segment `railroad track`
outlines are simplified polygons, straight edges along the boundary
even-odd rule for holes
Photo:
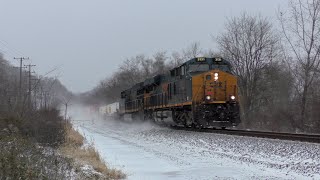
[[[294,141],[309,142],[316,143],[320,143],[320,135],[312,134],[302,134],[282,133],[268,132],[258,131],[238,130],[226,129],[224,130],[220,129],[216,129],[202,128],[201,129],[197,128],[188,128],[176,126],[174,126],[170,127],[176,130],[193,131],[199,132],[212,133],[224,134],[242,136],[256,137],[274,139],[289,140]]]

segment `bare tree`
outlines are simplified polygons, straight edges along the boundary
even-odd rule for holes
[[[69,103],[72,97],[71,96],[67,97],[63,97],[63,99],[59,101],[65,106],[64,116],[64,120],[67,121],[68,110],[68,106],[70,106],[70,103]]]
[[[217,52],[212,49],[209,49],[203,52],[203,54],[204,57],[221,57],[222,56],[220,52]]]
[[[183,58],[188,60],[199,56],[202,54],[202,50],[200,46],[200,43],[198,42],[194,42],[184,50],[182,51],[183,55]]]
[[[286,41],[288,45],[290,59],[292,59],[291,64],[291,68],[294,73],[296,77],[296,81],[295,85],[297,91],[300,96],[301,103],[300,108],[300,117],[301,123],[303,126],[308,118],[308,114],[306,111],[307,107],[310,88],[316,77],[319,76],[320,54],[320,0],[292,0],[289,4],[289,13],[283,12],[279,12],[279,18],[284,36]]]
[[[169,65],[170,67],[171,68],[179,66],[184,63],[185,60],[183,58],[181,54],[182,53],[180,53],[176,51],[172,52],[170,59]]]
[[[141,58],[140,60],[141,55],[140,55],[136,57],[128,58],[126,61],[125,60],[121,66],[120,64],[119,73],[120,71],[119,75],[121,78],[127,82],[128,82],[128,85],[132,85],[132,83],[134,84],[139,82],[142,81],[143,78],[140,72],[140,67],[141,69],[140,63],[141,65]]]
[[[154,64],[153,59],[149,58],[148,58],[144,55],[139,55],[135,57],[139,60],[139,61],[141,65],[143,76],[146,77],[152,76],[153,62]]]
[[[165,64],[167,59],[167,55],[165,51],[158,51],[160,52],[156,52],[153,56],[154,60],[153,69],[153,71],[155,75],[157,74],[161,74],[165,73],[166,68],[166,64]]]
[[[257,87],[257,83],[262,73],[262,69],[271,62],[277,54],[278,39],[272,28],[272,24],[266,18],[259,16],[251,16],[245,13],[244,13],[239,17],[235,17],[228,20],[225,26],[226,31],[216,38],[220,49],[220,50],[224,57],[230,60],[233,66],[233,71],[239,77],[239,81],[241,100],[244,115],[247,117],[250,112],[254,110],[254,102],[256,102]],[[244,123],[248,125],[249,121]]]

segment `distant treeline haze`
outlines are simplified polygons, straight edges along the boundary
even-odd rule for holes
[[[21,85],[20,84],[20,68],[12,66],[7,59],[6,61],[1,53],[0,56],[0,117],[17,116],[23,117],[27,113],[34,110],[41,109],[52,109],[57,107],[63,104],[66,99],[71,97],[72,93],[67,90],[60,82],[56,77],[40,76],[36,74],[32,74],[31,78],[29,78],[27,70],[23,68],[22,74]],[[29,92],[29,87],[31,91]]]

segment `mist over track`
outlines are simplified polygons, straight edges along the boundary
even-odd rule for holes
[[[98,118],[98,116],[85,114],[83,110],[73,112],[74,125],[85,135],[94,142],[95,146],[101,153],[103,158],[112,166],[123,169],[128,175],[130,179],[243,179],[320,179],[320,144],[300,142],[262,138],[238,136],[210,133],[183,131],[175,130],[158,126],[150,123],[129,123],[121,122],[109,119],[105,120]]]

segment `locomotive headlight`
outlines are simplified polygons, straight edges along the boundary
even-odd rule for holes
[[[235,96],[232,95],[230,98],[232,99],[230,100],[235,100]]]
[[[218,73],[214,73],[214,81],[217,81],[218,79],[219,74]]]
[[[210,94],[209,96],[208,94],[206,97],[206,100],[210,100],[211,98]]]

